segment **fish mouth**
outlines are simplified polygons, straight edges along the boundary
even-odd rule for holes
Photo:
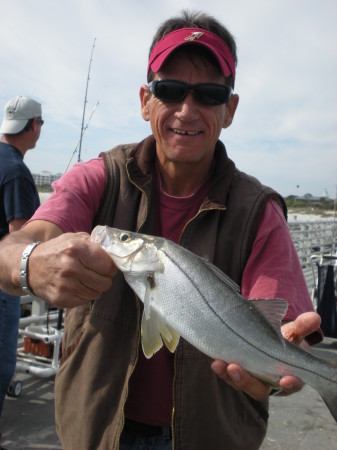
[[[192,136],[196,136],[202,133],[200,132],[202,131],[184,130],[174,128],[170,128],[170,129],[174,134],[183,135]]]

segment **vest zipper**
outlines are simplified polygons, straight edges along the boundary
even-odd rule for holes
[[[172,450],[175,448],[174,437],[175,437],[174,428],[175,402],[174,403],[175,393],[176,369],[177,361],[177,356],[175,351],[174,360],[174,371],[172,391],[173,397],[173,403],[171,420],[172,442]],[[179,240],[179,245],[181,241],[184,233],[188,226],[201,214],[208,211],[217,210],[221,210],[225,211],[227,209],[225,206],[221,206],[205,208],[201,207],[195,216],[190,219],[185,225],[181,233]],[[133,185],[145,196],[146,200],[146,209],[144,219],[142,223],[138,228],[137,231],[138,233],[142,227],[147,219],[149,207],[148,203],[148,197],[145,191],[137,184],[131,179],[128,169],[128,165],[126,162],[126,170],[129,181]],[[138,359],[140,340],[139,324],[140,310],[139,301],[136,295],[138,319],[137,323],[138,341],[138,345],[136,358],[134,367],[129,379],[130,379],[135,368],[137,363]],[[124,412],[125,401],[123,407],[123,423],[125,419]],[[127,394],[126,397],[127,400]]]
[[[176,377],[177,357],[177,353],[177,349],[174,355],[174,369],[173,384],[172,388],[173,400],[173,404],[171,421],[172,439],[172,450],[176,449],[175,448],[175,438],[174,427],[175,405],[175,389]],[[179,238],[179,244],[180,244],[184,233],[188,226],[200,215],[205,212],[215,210],[225,211],[227,209],[225,206],[221,207],[220,206],[216,207],[202,208],[202,205],[201,207],[195,216],[190,219],[185,225],[183,229]]]
[[[136,231],[138,233],[146,221],[147,217],[148,217],[149,203],[148,197],[145,191],[137,184],[133,181],[130,175],[128,168],[128,163],[126,163],[126,170],[129,182],[134,186],[144,195],[146,200],[145,205],[146,205],[146,209],[143,222],[140,224]]]
[[[183,235],[188,226],[200,215],[205,212],[216,210],[217,211],[226,211],[226,206],[220,207],[222,206],[217,206],[219,207],[215,207],[203,208],[201,207],[194,217],[193,217],[185,224],[180,236],[179,239],[178,243],[180,244],[182,240]]]
[[[174,425],[175,405],[174,398],[175,400],[175,386],[176,376],[177,356],[177,349],[174,354],[174,373],[172,387],[172,391],[173,399],[172,397],[173,402],[171,418],[171,422],[172,442],[172,450],[176,449],[175,448],[175,438]]]

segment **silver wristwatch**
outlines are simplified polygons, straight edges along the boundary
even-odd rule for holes
[[[20,265],[20,284],[22,288],[26,295],[29,295],[33,297],[36,297],[30,289],[28,283],[28,261],[31,254],[35,247],[41,243],[39,240],[38,242],[34,242],[28,245],[23,252]]]

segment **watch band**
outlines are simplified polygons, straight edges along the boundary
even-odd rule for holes
[[[28,261],[31,254],[35,247],[41,243],[39,240],[38,242],[34,242],[28,245],[23,252],[20,265],[20,284],[22,288],[26,295],[30,295],[32,297],[36,297],[30,289],[28,283]]]

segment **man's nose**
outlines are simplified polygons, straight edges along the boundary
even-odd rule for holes
[[[181,119],[185,119],[191,120],[195,118],[198,114],[198,104],[194,97],[193,93],[194,92],[190,90],[182,101],[178,103],[177,108],[176,115]]]

